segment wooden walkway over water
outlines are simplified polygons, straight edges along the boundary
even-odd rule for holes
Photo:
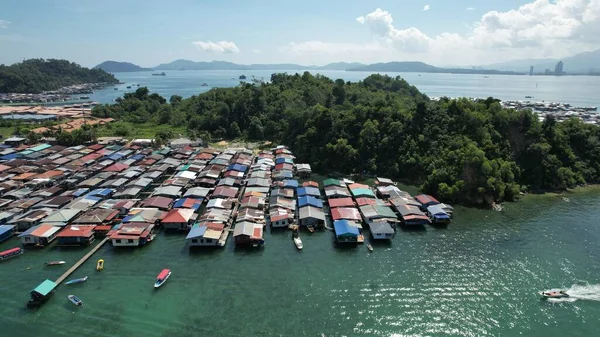
[[[61,283],[84,263],[96,252],[109,240],[109,237],[105,237],[104,239],[93,248],[77,262],[69,269],[54,282],[58,285]]]

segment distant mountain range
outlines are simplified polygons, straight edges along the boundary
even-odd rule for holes
[[[258,64],[242,65],[224,61],[198,62],[180,59],[169,63],[163,64],[154,67],[155,70],[345,70],[349,68],[363,66],[361,63],[348,63],[342,62],[329,64],[325,66],[306,66],[295,64]]]
[[[107,61],[95,67],[112,73],[117,72],[147,71],[158,70],[162,71],[199,70],[272,70],[276,71],[293,70],[334,70],[380,72],[409,72],[432,73],[477,74],[529,74],[529,66],[534,66],[534,73],[543,73],[547,68],[553,71],[558,59],[539,59],[517,60],[487,65],[472,67],[438,67],[421,62],[410,61],[406,62],[393,62],[369,64],[339,62],[321,66],[310,65],[306,66],[295,64],[255,64],[245,65],[224,61],[198,62],[181,59],[169,63],[161,64],[153,68],[143,68],[131,63],[123,62]],[[564,63],[564,71],[568,74],[587,74],[591,72],[600,73],[600,50],[586,52],[562,59]]]
[[[137,65],[128,62],[106,61],[94,67],[94,69],[101,69],[109,73],[122,72],[127,72],[148,71],[153,71],[149,68],[143,68]]]

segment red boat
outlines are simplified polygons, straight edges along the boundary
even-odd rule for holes
[[[157,288],[158,288],[163,285],[166,281],[171,275],[171,271],[168,269],[163,269],[159,275],[157,277],[154,287]]]
[[[6,260],[6,259],[17,256],[23,254],[24,250],[22,248],[18,247],[1,252],[0,253],[0,261]]]

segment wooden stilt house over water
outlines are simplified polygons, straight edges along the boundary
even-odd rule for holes
[[[27,308],[35,308],[40,306],[48,300],[52,296],[53,292],[57,285],[52,280],[46,280],[37,287],[30,292],[31,298],[27,304]]]

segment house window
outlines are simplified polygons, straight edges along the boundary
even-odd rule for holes
[[[132,239],[128,239],[128,243],[132,243],[135,241]]]
[[[200,239],[200,243],[204,243],[204,239]]]
[[[192,239],[192,243],[196,243],[199,241],[196,239]]]
[[[121,243],[121,241],[122,240],[118,239],[114,242],[119,243]]]
[[[206,243],[212,243],[212,239],[206,239]]]

